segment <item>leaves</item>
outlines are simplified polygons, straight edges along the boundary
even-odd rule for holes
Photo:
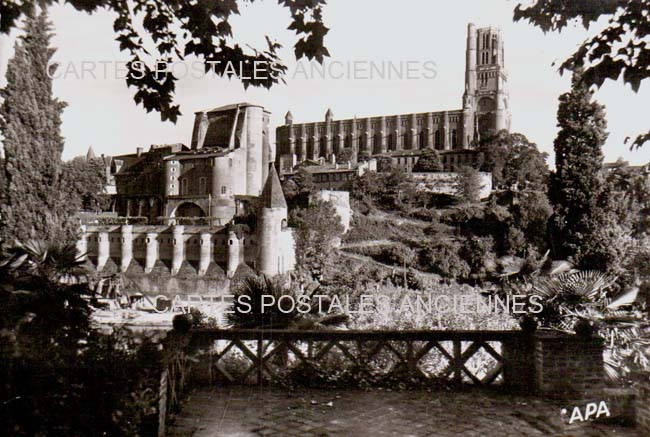
[[[650,76],[650,49],[647,44],[647,39],[650,34],[650,0],[605,0],[601,1],[537,0],[527,7],[516,6],[514,13],[514,21],[525,20],[545,31],[561,31],[573,21],[580,21],[585,28],[603,17],[607,17],[609,21],[607,27],[582,43],[575,53],[563,62],[560,68],[560,72],[567,70],[574,71],[585,68],[581,79],[585,85],[601,87],[606,79],[618,80],[622,77],[624,83],[630,84],[634,92],[638,92],[642,81]],[[641,134],[631,143],[632,148],[641,146],[650,139],[650,134]]]
[[[260,86],[268,88],[282,81],[287,69],[277,54],[282,46],[267,35],[265,48],[245,50],[238,44],[232,42],[235,35],[230,19],[240,14],[239,5],[254,0],[214,0],[206,1],[184,0],[65,0],[79,11],[91,13],[100,8],[109,9],[117,15],[113,27],[120,50],[129,53],[127,85],[135,88],[134,101],[148,112],[157,111],[163,121],[176,122],[181,113],[178,105],[174,103],[177,78],[168,72],[161,74],[155,68],[158,61],[171,62],[184,60],[191,55],[206,63],[206,72],[211,71],[220,76],[229,76],[228,63],[234,64],[238,73],[238,78],[246,88],[250,86]],[[304,57],[321,63],[329,53],[324,44],[324,39],[329,30],[323,23],[322,10],[326,0],[279,0],[279,6],[289,9],[291,15],[290,28],[299,37],[293,49],[297,59]],[[0,32],[9,34],[23,15],[32,15],[37,4],[44,8],[52,4],[54,0],[18,0],[0,3]],[[267,66],[267,74],[254,74],[255,64]],[[144,40],[152,40],[153,47],[147,46]]]
[[[61,171],[60,162],[63,149],[63,139],[60,132],[61,116],[65,104],[52,95],[52,80],[46,73],[46,67],[52,58],[53,51],[50,47],[50,27],[46,13],[42,14],[25,22],[25,34],[19,38],[14,56],[8,63],[6,76],[7,84],[0,92],[3,101],[0,107],[0,131],[2,135],[5,157],[1,171],[4,173],[2,177],[0,215],[2,219],[2,235],[7,242],[16,239],[24,241],[34,238],[52,241],[74,239],[75,226],[73,222],[74,208],[67,200],[65,190],[61,185]]]

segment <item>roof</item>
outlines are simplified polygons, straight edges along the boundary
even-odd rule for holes
[[[267,179],[261,195],[262,207],[267,208],[287,208],[287,204],[283,193],[281,184],[276,170],[274,165],[271,165]]]
[[[232,110],[236,109],[239,107],[252,107],[250,106],[259,107],[264,107],[261,105],[255,104],[247,102],[240,102],[238,103],[230,104],[210,109],[209,110],[197,111],[197,113],[205,113],[218,112]]]

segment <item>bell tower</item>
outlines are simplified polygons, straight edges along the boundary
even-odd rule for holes
[[[490,136],[503,129],[510,130],[510,120],[509,97],[507,89],[507,75],[504,59],[504,45],[501,29],[490,27],[477,29],[471,22],[468,26],[466,57],[465,92],[463,98],[463,108],[464,134],[463,145],[468,146],[472,139],[477,140]]]

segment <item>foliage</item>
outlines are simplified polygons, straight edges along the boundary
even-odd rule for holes
[[[467,166],[461,166],[457,171],[456,191],[462,202],[469,204],[479,203],[480,199],[481,189],[483,188],[479,172],[474,168]]]
[[[510,189],[522,189],[527,188],[537,190],[545,189],[549,172],[546,162],[548,155],[538,150],[536,144],[531,142],[521,133],[512,133],[502,130],[493,136],[482,140],[479,147],[484,159],[480,170],[492,173],[494,187]]]
[[[0,207],[1,227],[0,232],[5,240],[25,241],[33,238],[54,241],[74,239],[75,227],[73,222],[74,206],[69,201],[65,187],[62,183],[60,161],[63,148],[63,139],[60,134],[61,116],[65,104],[52,96],[52,81],[48,73],[57,66],[50,64],[54,51],[50,46],[49,24],[46,13],[42,13],[38,17],[29,19],[25,22],[25,33],[16,44],[14,57],[9,61],[6,74],[7,85],[0,92],[0,97],[3,101],[0,107],[0,129],[5,154],[2,203]]]
[[[282,278],[269,278],[265,276],[251,276],[244,279],[234,292],[234,302],[231,312],[228,316],[228,321],[234,326],[240,328],[312,329],[327,326],[335,326],[344,323],[347,319],[346,314],[320,314],[319,310],[329,308],[328,303],[321,298],[315,298],[317,289],[309,293],[299,291],[285,284]],[[269,305],[272,299],[275,304]]]
[[[479,237],[471,235],[465,238],[459,250],[459,256],[468,264],[470,271],[470,278],[475,281],[480,281],[486,277],[495,267],[494,254],[493,250],[494,242],[491,237]]]
[[[299,167],[295,175],[291,178],[285,178],[282,184],[284,194],[290,209],[294,209],[296,207],[305,207],[308,205],[310,195],[316,191],[313,174],[304,167]]]
[[[340,238],[344,229],[334,207],[330,202],[319,200],[314,200],[305,208],[299,208],[292,211],[289,218],[290,225],[296,228],[296,254],[298,269],[315,279],[320,278],[326,269],[330,267],[332,260],[332,247],[336,240]]]
[[[136,347],[134,342],[118,333],[110,336],[101,335],[90,327],[90,308],[84,296],[91,294],[84,280],[86,274],[73,246],[47,246],[41,243],[31,242],[14,247],[0,256],[0,360],[3,364],[0,368],[1,403],[0,416],[0,431],[1,435],[32,436],[36,435],[71,436],[104,435],[124,436],[151,435],[156,423],[157,384],[159,380],[160,363],[157,348],[147,341]]]
[[[635,309],[622,309],[634,305],[639,289],[629,288],[617,293],[615,285],[616,277],[597,271],[580,271],[551,277],[545,276],[535,276],[508,285],[508,291],[514,294],[537,296],[541,299],[542,311],[533,315],[542,326],[577,333],[590,326],[606,339],[607,346],[605,364],[609,376],[615,379],[625,377],[631,370],[641,370],[650,371],[650,326],[646,315]]]
[[[377,206],[387,210],[412,210],[414,204],[418,202],[419,193],[417,191],[416,186],[411,176],[407,174],[399,167],[391,167],[386,171],[373,172],[371,171],[365,173],[360,177],[353,180],[350,187],[350,194],[353,199],[365,201],[370,201]]]
[[[650,76],[650,50],[644,42],[650,33],[650,0],[616,0],[595,2],[569,2],[562,0],[537,0],[523,7],[520,3],[514,10],[514,21],[526,20],[545,31],[561,31],[575,21],[580,21],[587,30],[592,23],[604,18],[608,18],[608,24],[603,28],[599,27],[597,33],[583,42],[575,52],[561,64],[560,71],[569,70],[574,71],[584,67],[584,73],[580,79],[586,87],[593,85],[600,87],[606,79],[617,80],[622,77],[624,83],[630,84],[633,90],[637,92],[642,81]],[[637,136],[632,145],[639,147],[650,139],[650,132]]]
[[[440,240],[442,241],[429,242],[420,253],[420,261],[421,265],[431,272],[441,275],[442,277],[454,280],[468,277],[470,273],[470,268],[466,261],[459,256],[459,245],[448,241]]]
[[[354,156],[354,150],[351,148],[341,148],[338,152],[336,156],[336,161],[339,163],[346,163],[353,160]]]
[[[398,266],[407,267],[412,266],[417,263],[417,254],[415,250],[404,244],[398,244],[387,247],[380,255],[380,258],[384,260],[389,264]]]
[[[420,156],[420,157],[413,168],[413,171],[418,172],[438,172],[443,170],[443,166],[438,152],[434,149],[426,149]]]
[[[552,236],[556,258],[574,257],[579,268],[591,268],[605,270],[611,260],[607,253],[600,250],[608,246],[600,230],[606,228],[607,222],[610,218],[607,209],[607,194],[600,174],[603,159],[602,146],[607,136],[605,115],[603,106],[592,100],[592,92],[579,81],[579,74],[575,74],[571,91],[561,95],[557,117],[560,130],[554,143],[556,170],[551,176],[551,182],[549,188],[549,197],[554,206],[555,211]]]
[[[418,302],[418,297],[426,302],[430,297],[434,299],[438,296],[443,295],[452,298],[458,298],[463,295],[467,295],[471,299],[482,299],[481,289],[467,285],[463,285],[453,282],[449,284],[437,283],[420,290],[413,290],[388,284],[378,286],[377,290],[373,292],[373,305],[369,305],[369,310],[351,314],[351,321],[349,325],[351,329],[426,329],[491,330],[499,330],[512,329],[517,326],[516,321],[510,314],[502,312],[481,312],[435,311],[435,307],[431,312],[423,306],[415,310],[405,302],[406,297],[412,303]],[[441,300],[441,308],[445,307]]]
[[[158,0],[152,1],[138,0],[131,2],[117,2],[109,0],[65,0],[79,11],[92,13],[104,8],[116,14],[113,27],[121,50],[129,53],[127,85],[137,88],[133,99],[148,112],[153,110],[159,112],[163,121],[168,120],[175,122],[180,114],[179,106],[173,103],[177,79],[170,70],[159,66],[158,62],[175,62],[194,57],[205,62],[205,72],[227,77],[236,76],[245,86],[262,86],[269,88],[280,81],[287,69],[277,54],[281,45],[267,36],[265,48],[242,47],[234,41],[233,22],[240,13],[239,5],[248,4],[249,0],[202,2],[180,0],[169,2]],[[324,57],[329,56],[323,40],[328,31],[322,20],[322,7],[326,0],[299,1],[295,0],[280,0],[278,5],[289,10],[291,17],[288,29],[292,30],[300,37],[294,46],[295,57],[323,62]],[[52,4],[54,0],[21,0],[14,2],[3,2],[0,6],[0,32],[7,34],[14,28],[23,15],[32,15],[37,5],[44,8]],[[144,42],[153,40],[153,46]]]
[[[650,181],[644,171],[628,166],[627,163],[621,163],[607,174],[606,181],[607,188],[611,194],[610,199],[610,206],[616,215],[617,223],[630,230],[635,237],[639,237],[650,233],[650,221],[648,218],[650,214]]]
[[[355,213],[352,218],[351,230],[345,234],[343,238],[343,242],[354,242],[376,240],[390,240],[404,242],[412,240],[421,240],[426,239],[424,224],[419,226],[412,223],[400,222],[398,218],[393,216],[382,217],[380,216],[365,216]]]
[[[83,157],[78,157],[62,164],[61,184],[69,195],[69,200],[76,210],[100,212],[106,209],[106,198],[103,194],[106,181],[105,171],[105,167],[101,159],[95,159],[87,160]]]
[[[508,238],[506,244],[506,249],[509,254],[518,255],[525,255],[531,247],[541,252],[546,250],[548,234],[547,231],[547,223],[553,212],[546,193],[541,191],[524,190],[516,193],[509,208],[511,216]]]

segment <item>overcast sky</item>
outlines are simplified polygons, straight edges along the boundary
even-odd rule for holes
[[[286,82],[271,89],[245,89],[239,82],[222,79],[186,77],[178,83],[176,97],[183,113],[176,125],[161,121],[157,113],[148,114],[132,101],[133,89],[128,89],[123,80],[115,77],[113,62],[127,60],[126,54],[120,53],[112,29],[113,15],[103,11],[92,16],[76,11],[70,6],[55,5],[50,9],[55,35],[53,45],[58,48],[55,58],[64,68],[79,67],[83,61],[110,61],[107,75],[98,67],[95,76],[71,72],[53,82],[55,95],[69,104],[63,115],[64,158],[85,154],[90,144],[98,155],[131,153],[139,146],[179,142],[189,145],[195,111],[243,101],[261,104],[272,112],[271,130],[283,123],[285,113],[290,108],[297,122],[323,120],[327,108],[332,108],[336,119],[376,115],[460,109],[464,85],[466,23],[502,28],[505,41],[505,59],[508,72],[513,131],[522,133],[552,155],[552,143],[556,133],[557,97],[569,89],[570,77],[559,75],[552,62],[564,60],[589,33],[581,27],[572,27],[559,34],[546,34],[526,23],[512,23],[512,12],[516,2],[497,0],[432,1],[428,0],[330,0],[324,11],[326,24],[331,29],[325,41],[332,57],[326,62],[392,64],[411,62],[419,78],[365,78],[369,74],[359,74],[360,78],[338,79],[306,78],[303,70],[297,67],[293,54],[294,34],[287,30],[290,12],[278,6],[276,0],[264,0],[242,7],[242,15],[232,20],[236,40],[263,48],[265,34],[272,36],[284,46],[281,55],[290,68]],[[630,151],[623,139],[648,130],[649,83],[645,83],[637,95],[627,86],[610,82],[595,94],[599,102],[606,105],[610,136],[604,149],[607,161],[621,156],[635,164],[650,162],[650,144],[639,151]],[[12,52],[14,35],[0,37],[0,79],[3,84],[7,61]],[[435,76],[424,71],[424,63],[435,63]],[[332,67],[337,77],[342,70]]]

